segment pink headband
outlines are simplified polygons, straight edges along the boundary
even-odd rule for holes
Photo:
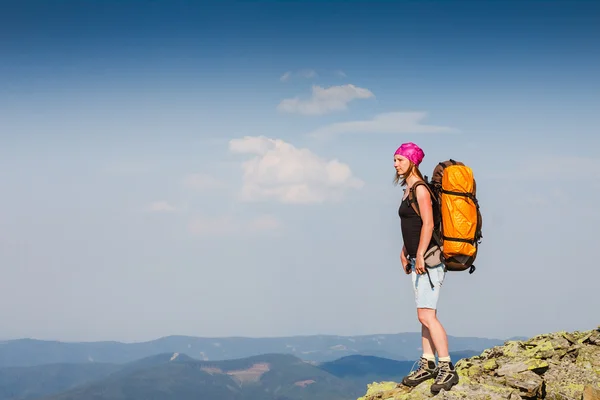
[[[405,157],[415,164],[418,167],[424,157],[424,153],[422,149],[412,142],[408,142],[403,144],[396,150],[395,155],[400,155]]]

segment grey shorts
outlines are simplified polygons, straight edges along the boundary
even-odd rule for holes
[[[414,259],[411,263],[411,275],[415,298],[417,308],[422,308],[437,309],[437,305],[441,288],[446,274],[446,267],[442,264],[432,268],[427,268],[429,272],[429,278],[427,273],[420,275],[415,272]],[[432,290],[431,283],[434,285]]]

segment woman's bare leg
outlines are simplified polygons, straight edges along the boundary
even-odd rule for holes
[[[426,329],[428,334],[428,338],[423,335],[423,348],[425,353],[426,346],[428,346],[428,350],[437,350],[438,356],[445,358],[449,356],[447,335],[445,329],[437,318],[436,311],[437,310],[425,308],[419,308],[417,311],[419,320],[423,326],[422,331]]]
[[[422,343],[423,355],[427,356],[431,355],[435,356],[436,353],[436,349],[432,340],[431,335],[429,330],[426,326],[422,324]]]

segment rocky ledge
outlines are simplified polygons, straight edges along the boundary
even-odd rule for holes
[[[440,399],[494,400],[498,399],[519,400],[539,399],[558,400],[600,400],[600,325],[597,329],[583,332],[559,332],[536,336],[525,341],[508,341],[502,346],[497,346],[486,350],[479,355],[457,361],[456,367],[460,377],[460,383],[447,392],[443,391],[434,396],[430,391],[431,380],[412,389],[396,382],[381,382],[368,385],[367,394],[357,400],[413,400],[433,398]]]

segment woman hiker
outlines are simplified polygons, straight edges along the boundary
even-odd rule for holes
[[[432,239],[433,225],[433,214],[431,194],[424,185],[416,186],[416,196],[421,216],[410,206],[408,197],[410,190],[416,182],[424,180],[418,168],[424,157],[424,151],[412,142],[401,144],[394,156],[394,166],[396,170],[395,183],[405,187],[404,194],[399,210],[401,229],[404,244],[400,255],[402,266],[406,273],[411,275],[415,298],[418,318],[421,324],[423,354],[420,358],[418,368],[403,379],[402,384],[413,387],[433,377],[435,380],[430,389],[433,394],[437,394],[443,389],[447,391],[459,382],[459,378],[449,355],[447,336],[444,328],[437,318],[437,306],[439,294],[446,272],[445,266],[441,263],[433,267],[426,267],[423,254],[436,243]],[[436,367],[435,358],[436,351],[439,362]]]

